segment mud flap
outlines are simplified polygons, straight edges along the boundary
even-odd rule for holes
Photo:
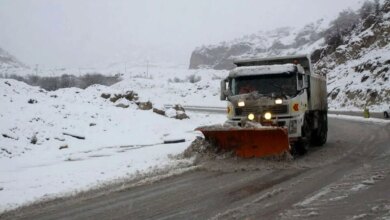
[[[218,147],[222,150],[231,151],[235,151],[236,155],[244,158],[257,157],[263,157],[275,155],[280,155],[290,150],[288,134],[287,129],[276,127],[264,128],[260,128],[226,129],[222,128],[218,129],[206,128],[200,128],[195,129],[202,132],[205,137],[205,139]]]

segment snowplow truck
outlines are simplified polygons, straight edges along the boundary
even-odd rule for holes
[[[205,138],[222,149],[235,151],[238,156],[245,157],[259,157],[279,155],[289,151],[296,155],[301,155],[305,153],[310,145],[323,145],[327,139],[328,124],[327,117],[327,100],[326,77],[313,72],[310,56],[305,55],[283,57],[236,60],[233,62],[237,67],[231,70],[227,78],[221,81],[221,100],[227,100],[227,123],[233,126],[224,126],[220,129],[203,127],[198,129],[204,134]]]

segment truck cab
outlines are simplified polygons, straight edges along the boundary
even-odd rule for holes
[[[221,82],[221,100],[227,100],[227,123],[237,126],[244,126],[248,121],[257,123],[262,126],[276,126],[285,128],[288,132],[290,143],[297,144],[300,151],[305,151],[309,143],[313,143],[320,146],[326,142],[327,130],[327,105],[326,78],[313,73],[309,57],[305,55],[297,56],[242,60],[235,61],[237,67],[230,71],[229,76]]]

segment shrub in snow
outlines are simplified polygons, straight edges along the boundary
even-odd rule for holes
[[[95,73],[93,74],[87,74],[83,76],[79,77],[80,78],[80,82],[81,84],[79,88],[86,88],[91,85],[97,84],[102,85],[108,85],[106,86],[112,85],[120,81],[121,80],[119,76],[118,75],[112,76],[105,76],[101,74]]]
[[[325,39],[326,43],[332,48],[335,49],[342,44],[343,44],[344,40],[343,38],[347,35],[355,28],[359,21],[359,17],[354,11],[350,10],[345,10],[341,12],[340,12],[338,17],[333,21],[332,22],[330,28],[326,31],[325,35]]]

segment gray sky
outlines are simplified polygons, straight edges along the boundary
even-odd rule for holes
[[[333,18],[342,10],[348,8],[355,9],[361,4],[361,0],[213,0],[80,0],[0,0],[0,46],[28,65],[39,64],[45,66],[58,67],[62,66],[73,67],[83,67],[135,60],[167,61],[177,63],[185,64],[189,62],[190,54],[195,47],[231,39],[262,30],[267,30],[282,26],[301,26],[324,17]]]

